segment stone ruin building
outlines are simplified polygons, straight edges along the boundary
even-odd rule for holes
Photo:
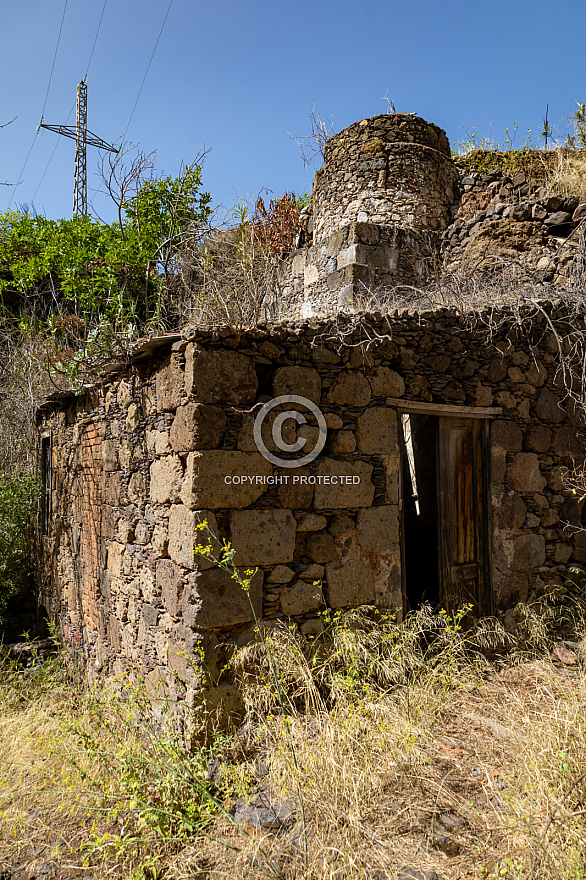
[[[256,569],[249,596],[260,621],[286,620],[311,637],[323,629],[320,610],[368,604],[393,610],[400,617],[426,600],[453,610],[470,601],[478,614],[506,613],[545,587],[562,583],[569,565],[586,562],[586,543],[579,529],[582,506],[564,487],[564,468],[585,458],[581,421],[559,378],[560,341],[567,317],[561,304],[543,302],[524,325],[506,305],[491,332],[450,307],[352,317],[364,287],[424,284],[440,263],[462,261],[483,237],[495,242],[502,224],[527,224],[535,259],[550,276],[567,274],[567,265],[557,252],[556,226],[575,227],[586,211],[571,197],[530,194],[524,180],[462,175],[452,161],[445,133],[416,116],[396,114],[374,117],[351,126],[330,141],[294,251],[285,258],[277,298],[282,318],[240,333],[227,328],[193,328],[138,343],[128,363],[110,365],[93,388],[49,397],[37,413],[44,489],[41,607],[61,625],[64,640],[83,655],[90,670],[141,668],[152,695],[165,686],[183,705],[231,703],[234,688],[224,672],[229,643],[243,645],[255,636],[250,599],[231,577],[197,552],[197,524],[205,520],[215,535],[231,542],[239,570]],[[264,404],[290,394],[307,400],[301,421],[279,419],[289,402],[268,412],[260,430],[266,456],[259,450],[257,417]],[[298,454],[275,441],[277,428],[286,444],[325,445],[313,459],[297,467]],[[191,658],[200,653],[216,686],[204,688]]]

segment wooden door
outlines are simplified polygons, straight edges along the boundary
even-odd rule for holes
[[[440,417],[438,436],[438,496],[441,604],[449,612],[453,612],[467,603],[472,603],[477,614],[490,612],[487,568],[488,556],[487,547],[488,531],[485,513],[488,482],[485,475],[486,419]]]

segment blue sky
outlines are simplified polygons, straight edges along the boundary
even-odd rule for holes
[[[279,195],[286,191],[302,192],[311,189],[314,169],[304,169],[297,144],[288,135],[309,133],[309,113],[315,104],[324,116],[333,115],[335,132],[362,118],[386,111],[385,93],[399,112],[414,112],[444,128],[453,145],[465,137],[463,127],[500,139],[504,129],[519,123],[519,134],[539,130],[548,103],[550,120],[562,122],[578,101],[586,101],[585,49],[586,7],[584,0],[494,0],[490,3],[458,0],[336,0],[272,0],[173,1],[132,121],[130,116],[170,0],[107,0],[88,76],[88,127],[102,138],[112,142],[124,134],[146,152],[157,151],[157,168],[170,175],[205,146],[213,148],[204,162],[204,184],[216,206],[254,198],[265,186]],[[0,125],[18,118],[0,130],[0,181],[23,181],[17,188],[0,185],[0,210],[34,201],[35,209],[53,218],[71,216],[73,194],[74,142],[46,130],[34,136],[46,98],[45,122],[65,124],[74,104],[77,83],[85,75],[104,0],[66,0],[2,0],[3,35],[1,61]],[[113,206],[98,192],[98,151],[88,148],[88,194],[102,217],[113,220]],[[47,90],[61,22],[63,26],[48,95]],[[19,174],[32,144],[32,151],[20,178]],[[56,152],[41,182],[54,148]]]

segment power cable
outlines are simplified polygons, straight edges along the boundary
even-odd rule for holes
[[[86,77],[87,77],[93,56],[97,41],[105,11],[107,3],[107,0],[104,0],[104,2],[97,29],[94,40],[88,63],[86,70]]]
[[[57,149],[61,141],[58,139],[55,144],[54,148],[46,165],[40,180],[33,194],[31,201],[33,204],[37,193],[46,175],[50,165],[53,159]],[[65,124],[68,124],[70,118],[75,108],[75,102],[71,108],[67,117]]]
[[[65,0],[65,3],[62,17],[59,32],[51,69],[41,116],[44,116],[54,69],[62,32],[64,20],[68,4],[68,0]]]
[[[41,117],[43,116],[45,111],[54,70],[66,12],[68,3],[68,0],[65,0],[64,8],[62,16],[56,45],[43,106]],[[38,132],[38,128],[34,136],[19,175],[8,204],[8,210],[11,205],[18,186],[23,181],[21,179],[33,149]]]
[[[121,141],[123,144],[127,132],[131,122],[143,88],[149,71],[165,25],[174,0],[170,0],[169,5],[160,30],[152,53],[143,78],[138,94],[131,112],[130,117],[123,135]]]

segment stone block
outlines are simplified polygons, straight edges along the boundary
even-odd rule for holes
[[[123,561],[125,549],[124,545],[114,541],[108,543],[108,549],[107,568],[111,578],[120,577],[123,573]]]
[[[169,614],[174,617],[178,617],[181,612],[181,600],[183,589],[183,579],[181,570],[169,559],[159,559],[156,563],[156,582],[157,588],[160,593],[164,607]]]
[[[178,455],[168,455],[154,461],[150,467],[150,497],[152,502],[159,503],[166,503],[175,501],[179,494],[183,475],[183,466],[181,460]]]
[[[220,450],[202,450],[188,453],[186,470],[181,489],[181,498],[186,507],[210,509],[226,508],[230,509],[243,508],[255,502],[269,488],[266,479],[273,474],[273,467],[260,453]]]
[[[558,493],[563,491],[565,487],[565,483],[567,476],[567,468],[560,466],[554,466],[551,470],[547,477],[547,483],[549,488],[554,492]]]
[[[127,494],[129,502],[138,506],[141,506],[145,499],[146,487],[145,475],[140,472],[135,472],[130,477],[128,485]]]
[[[328,395],[328,399],[333,403],[341,406],[346,405],[357,407],[367,406],[371,399],[371,390],[369,382],[361,372],[355,371],[345,371],[340,373],[333,384],[331,389]]]
[[[136,429],[140,423],[141,416],[139,408],[137,404],[133,402],[129,405],[126,421],[126,429],[129,434],[133,433]]]
[[[572,553],[572,559],[577,562],[586,563],[586,531],[578,531],[571,537]]]
[[[220,404],[237,406],[254,404],[257,388],[257,378],[252,361],[246,356],[233,351],[205,350],[190,342],[185,353],[185,391],[197,401],[206,404]]]
[[[378,226],[374,224],[363,222],[351,223],[349,230],[348,239],[351,243],[356,241],[367,245],[375,245],[379,242],[380,231]]]
[[[119,456],[120,466],[125,470],[129,468],[132,458],[132,448],[128,440],[123,440],[120,445],[118,454]]]
[[[515,422],[503,419],[496,419],[491,422],[491,433],[490,431],[491,446],[500,448],[508,452],[521,452],[523,439],[521,430]]]
[[[546,480],[539,468],[539,459],[536,453],[528,453],[520,452],[516,454],[512,464],[508,469],[508,474],[513,484],[515,490],[522,493],[528,493],[532,492],[541,493],[546,485]]]
[[[374,358],[371,349],[365,345],[356,345],[351,347],[350,352],[349,363],[351,368],[359,370],[372,367],[374,364]]]
[[[527,513],[527,509],[521,497],[516,493],[511,491],[503,495],[499,505],[495,507],[495,523],[498,528],[505,532],[512,532],[516,531],[522,527]]]
[[[297,510],[306,510],[311,508],[314,495],[314,485],[300,481],[308,478],[312,475],[308,468],[295,468],[290,476],[288,483],[278,485],[278,494],[279,504],[285,508]],[[297,477],[297,481],[293,483],[293,477]]]
[[[356,438],[354,433],[349,430],[342,430],[333,433],[329,438],[328,443],[328,448],[330,452],[340,454],[349,454],[355,451],[356,447]]]
[[[585,439],[583,431],[579,431],[574,427],[564,427],[557,428],[554,432],[554,437],[552,446],[555,454],[561,458],[567,460],[575,460],[576,463],[584,461],[584,448]]]
[[[356,605],[373,603],[375,598],[375,584],[373,574],[363,561],[355,558],[350,560],[343,565],[336,561],[326,565],[327,590],[328,605],[333,608],[341,608]]]
[[[510,567],[512,571],[526,571],[537,568],[543,565],[545,561],[545,540],[542,535],[532,534],[525,534],[513,539],[513,553]]]
[[[397,415],[395,410],[387,407],[371,407],[360,416],[357,423],[356,434],[358,449],[363,453],[368,455],[389,453],[398,448],[397,425]]]
[[[234,558],[236,564],[242,566],[272,565],[292,561],[294,555],[296,522],[291,510],[275,509],[235,511],[230,516],[231,543],[236,552]]]
[[[148,603],[144,603],[142,607],[142,613],[144,621],[147,626],[156,626],[158,619],[158,612],[156,608],[152,605]]]
[[[184,381],[184,374],[177,355],[171,354],[166,360],[156,373],[156,394],[157,408],[159,412],[173,410],[180,404],[184,391],[183,385]]]
[[[300,616],[318,610],[323,601],[321,588],[312,583],[299,579],[281,592],[280,599],[280,603],[281,611],[287,616]]]
[[[391,543],[395,544],[399,542],[399,508],[391,505],[381,506],[358,510],[356,529],[356,536],[363,554],[381,554]]]
[[[370,378],[370,382],[372,393],[374,397],[383,397],[398,398],[402,397],[405,391],[405,384],[403,378],[396,371],[384,366],[379,366],[374,369]]]
[[[573,550],[571,544],[561,543],[557,543],[554,547],[553,561],[557,564],[567,564],[572,554]]]
[[[102,466],[105,471],[115,471],[119,469],[117,447],[115,441],[111,440],[104,440],[102,443]]]
[[[252,578],[248,593],[229,572],[215,568],[205,571],[196,571],[189,574],[182,598],[183,620],[187,626],[196,629],[212,629],[235,626],[254,620],[253,607],[258,619],[262,611],[262,594],[263,572],[259,569]],[[238,568],[238,575],[244,580],[246,567]]]
[[[201,662],[199,654],[194,655],[194,648],[199,647],[197,636],[184,623],[179,623],[172,628],[168,638],[168,650],[167,655],[169,668],[181,681],[200,687],[202,678],[200,666]]]
[[[295,573],[292,569],[284,565],[280,564],[275,566],[266,578],[268,584],[282,584],[287,583],[294,577]]]
[[[363,507],[371,506],[374,496],[375,487],[371,481],[372,471],[372,466],[362,461],[348,462],[325,458],[319,464],[315,475],[328,480],[315,486],[314,509],[333,509]]]
[[[322,620],[318,618],[312,618],[302,623],[300,629],[303,635],[308,636],[316,636],[320,634],[324,631],[324,624]]]
[[[321,532],[313,533],[308,536],[305,542],[306,555],[315,563],[321,564],[329,562],[336,558],[336,550],[334,540],[331,534],[325,531]]]
[[[324,565],[313,563],[304,568],[303,568],[298,571],[299,577],[305,580],[315,581],[319,581],[323,579],[325,571]]]
[[[168,540],[168,552],[171,559],[180,566],[189,569],[199,568],[203,570],[213,567],[215,563],[196,551],[197,546],[207,546],[211,544],[213,555],[217,557],[220,551],[220,546],[217,540],[218,528],[215,516],[210,510],[201,509],[194,511],[181,504],[173,504],[169,513]],[[196,530],[196,526],[206,521],[209,529]]]
[[[526,429],[524,440],[524,449],[531,452],[540,453],[544,453],[548,451],[551,445],[552,439],[552,432],[545,424],[533,423]]]
[[[306,398],[319,406],[321,397],[321,379],[317,371],[311,367],[295,366],[286,366],[277,368],[273,377],[273,395],[277,397],[283,395],[297,395]]]
[[[326,527],[327,521],[323,515],[315,514],[306,514],[301,518],[297,524],[297,532],[313,532],[320,531]]]
[[[217,406],[200,403],[191,403],[179,407],[170,430],[170,442],[174,452],[186,452],[203,449],[214,449],[221,446],[226,432],[227,418],[223,410]]]
[[[535,406],[535,412],[538,418],[547,421],[552,422],[556,424],[564,420],[566,414],[561,404],[560,398],[548,389],[544,388],[540,393]]]

